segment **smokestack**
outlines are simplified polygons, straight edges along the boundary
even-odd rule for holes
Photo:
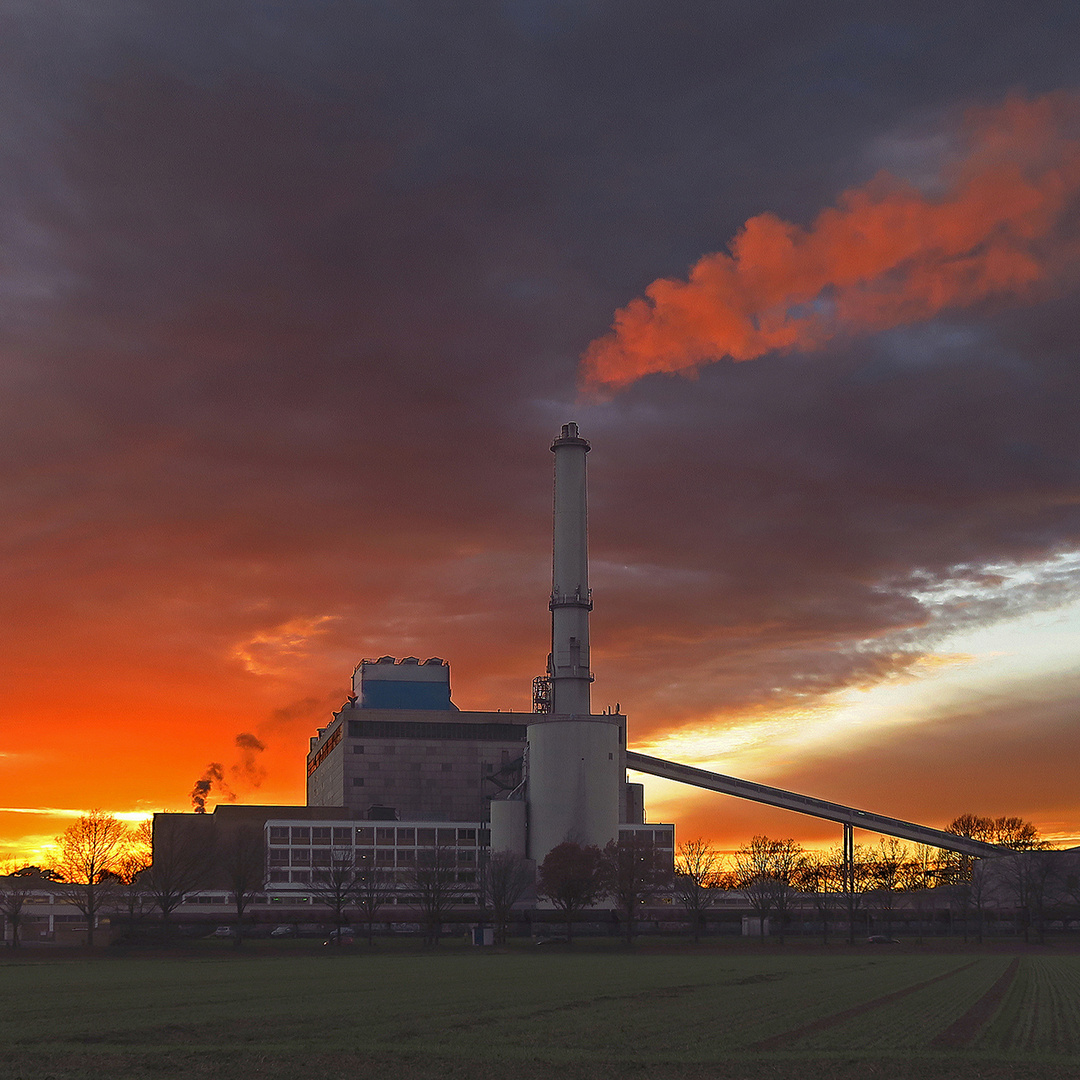
[[[551,712],[537,713],[527,729],[527,855],[539,864],[552,849],[566,840],[603,846],[618,835],[621,787],[626,771],[622,767],[621,716],[591,714],[590,691],[589,613],[592,607],[588,579],[586,485],[586,456],[590,448],[573,423],[566,423],[550,448],[555,455],[553,565],[551,600],[552,639],[548,673],[552,686]],[[497,812],[493,802],[492,843],[520,845],[520,814]]]
[[[552,712],[556,715],[590,715],[591,674],[589,643],[589,613],[592,607],[588,578],[586,457],[590,444],[579,436],[577,423],[563,424],[561,435],[554,440],[551,449],[555,455],[554,486],[553,572],[550,605],[552,630],[549,672],[552,682]]]

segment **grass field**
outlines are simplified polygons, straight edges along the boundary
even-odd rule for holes
[[[553,953],[532,947],[500,952],[444,947],[432,953],[379,949],[252,951],[240,956],[202,942],[187,956],[77,958],[59,953],[5,957],[0,964],[0,1079],[5,1080],[171,1077],[241,1080],[409,1078],[667,1078],[880,1078],[1073,1080],[1080,1075],[1080,955],[1056,951],[890,949],[818,950],[653,946],[626,953],[603,943]]]

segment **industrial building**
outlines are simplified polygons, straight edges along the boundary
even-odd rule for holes
[[[552,443],[554,469],[552,586],[549,601],[551,647],[545,674],[533,680],[533,712],[463,712],[452,702],[449,664],[441,658],[364,658],[355,668],[349,699],[311,739],[306,759],[307,805],[303,807],[218,807],[212,817],[226,830],[241,819],[264,829],[268,892],[300,898],[335,847],[388,872],[403,891],[423,848],[452,850],[459,885],[472,886],[485,852],[508,850],[539,865],[551,849],[568,839],[601,847],[630,831],[662,851],[674,853],[674,826],[645,823],[642,785],[626,782],[626,768],[832,821],[842,826],[847,873],[851,873],[856,827],[978,857],[1002,853],[996,846],[901,820],[628,751],[626,717],[620,711],[592,713],[589,619],[593,604],[589,583],[586,458],[591,446],[569,422]],[[180,827],[194,815],[156,815],[154,830]],[[476,902],[476,894],[465,893],[462,903]]]
[[[346,807],[359,819],[458,823],[458,828],[490,827],[490,847],[512,850],[537,862],[566,838],[602,847],[624,828],[644,825],[642,787],[626,783],[626,717],[619,712],[592,714],[589,619],[593,601],[588,578],[586,457],[591,447],[568,422],[554,441],[553,566],[550,599],[551,647],[546,674],[534,680],[534,712],[461,712],[451,701],[450,667],[442,658],[364,659],[356,667],[349,701],[312,739],[307,759],[307,806]]]
[[[628,831],[674,857],[674,826],[645,823],[642,785],[627,783],[626,716],[619,711],[592,714],[589,620],[593,602],[588,577],[586,455],[591,447],[568,422],[554,441],[553,564],[550,598],[551,646],[546,673],[533,680],[533,712],[464,712],[452,702],[449,664],[443,658],[364,658],[356,665],[347,701],[311,739],[306,758],[306,807],[218,807],[203,825],[224,835],[241,824],[262,826],[266,841],[267,892],[283,899],[302,897],[331,851],[350,852],[358,863],[381,867],[404,889],[421,850],[435,846],[453,851],[459,884],[472,885],[486,850],[509,850],[538,864],[552,848],[568,839],[601,847]],[[156,815],[155,834],[193,824],[191,815]],[[477,895],[464,890],[461,903],[476,903]]]

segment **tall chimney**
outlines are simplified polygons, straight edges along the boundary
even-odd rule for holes
[[[575,423],[566,423],[551,448],[555,456],[553,566],[551,604],[552,632],[549,674],[553,688],[551,712],[537,713],[527,729],[527,853],[539,864],[552,849],[568,839],[601,847],[617,837],[620,817],[620,794],[625,777],[621,746],[622,716],[591,714],[590,702],[589,615],[592,606],[588,582],[586,495],[586,457],[590,444],[580,437]],[[502,825],[503,809],[492,803],[492,844]]]
[[[576,422],[563,425],[561,435],[554,440],[550,450],[555,454],[553,556],[552,589],[550,601],[552,631],[549,672],[552,682],[552,712],[557,715],[589,716],[591,712],[590,695],[593,676],[590,669],[589,616],[592,606],[588,578],[586,458],[590,444],[579,436]]]

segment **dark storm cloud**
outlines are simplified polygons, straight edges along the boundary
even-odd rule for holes
[[[690,4],[474,4],[467,15],[439,4],[56,3],[8,5],[0,38],[2,447],[11,607],[27,629],[19,648],[43,658],[74,621],[135,653],[222,654],[297,617],[336,616],[312,649],[345,680],[356,653],[393,651],[450,657],[460,704],[490,703],[543,668],[550,487],[548,440],[573,409],[590,439],[598,701],[622,699],[642,734],[713,711],[810,697],[907,666],[950,616],[932,586],[993,564],[1043,558],[1077,543],[1077,323],[1071,297],[1005,313],[986,308],[847,345],[709,370],[693,383],[653,377],[606,404],[575,404],[577,357],[624,303],[658,275],[679,274],[764,209],[804,222],[963,104],[1080,85],[1074,4],[981,4],[976,15],[945,5]],[[290,687],[280,705],[317,695],[322,687]]]

